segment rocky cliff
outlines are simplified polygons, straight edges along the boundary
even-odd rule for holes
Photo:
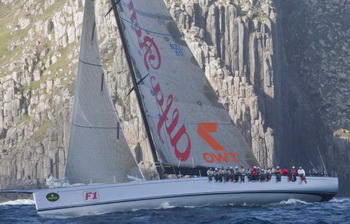
[[[306,167],[321,167],[321,160],[325,161],[328,172],[348,169],[350,142],[350,102],[349,49],[347,41],[350,36],[350,31],[347,25],[350,13],[350,1],[344,0],[321,1],[313,0],[292,1],[264,0],[194,0],[173,1],[164,0],[185,36],[203,70],[227,108],[233,120],[241,130],[262,165],[302,165]],[[40,187],[46,174],[50,172],[60,179],[64,176],[65,150],[68,140],[75,75],[78,57],[83,5],[83,0],[42,1],[26,0],[0,0],[0,188],[22,187]],[[134,154],[142,167],[147,168],[152,162],[152,156],[148,149],[147,140],[134,95],[126,96],[131,87],[131,83],[113,15],[104,16],[110,7],[108,0],[97,1],[98,34],[111,94],[123,123],[124,130]],[[346,192],[346,175],[338,172],[341,178],[342,192]]]
[[[317,166],[323,158],[329,171],[337,171],[340,178],[340,184],[341,192],[350,193],[348,180],[346,171],[350,169],[349,163],[350,141],[350,90],[349,86],[350,80],[350,52],[349,44],[350,30],[347,22],[350,18],[350,0],[332,0],[327,2],[314,0],[293,1],[289,0],[281,5],[283,17],[282,23],[286,58],[288,69],[288,77],[287,81],[288,89],[287,97],[289,106],[289,117],[285,127],[290,127],[289,138],[294,149],[297,149],[298,158],[303,157]]]

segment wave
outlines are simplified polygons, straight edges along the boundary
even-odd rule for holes
[[[272,205],[306,205],[311,204],[311,203],[297,199],[289,198],[291,199],[280,201],[282,202],[275,203],[270,204]]]
[[[334,198],[329,201],[331,203],[339,203],[350,202],[350,199],[348,198]]]
[[[165,202],[161,204],[161,208],[164,209],[169,209],[174,208],[176,207],[171,205],[167,202]]]
[[[18,200],[3,202],[4,203],[0,203],[0,206],[9,205],[31,205],[35,204],[34,200],[26,199],[16,199]]]
[[[132,209],[133,212],[143,210],[155,210],[170,209],[176,208],[179,206],[174,206],[169,204],[168,202],[165,202],[161,204],[158,208],[151,209],[143,208],[145,209],[140,208],[142,209]]]

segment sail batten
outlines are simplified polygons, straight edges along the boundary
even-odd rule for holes
[[[253,155],[250,148],[242,135],[232,121],[227,111],[217,96],[194,57],[162,0],[155,0],[140,1],[132,0],[122,0],[118,6],[119,11],[115,12],[123,25],[122,34],[127,51],[131,58],[130,62],[135,69],[134,77],[136,81],[140,98],[141,107],[145,114],[144,118],[150,132],[149,137],[158,158],[164,164],[180,168],[197,167],[211,167],[241,165],[246,167],[257,165],[257,161]]]
[[[133,176],[142,177],[124,136],[121,129],[117,115],[109,94],[105,79],[98,47],[97,36],[95,21],[95,14],[94,1],[87,0],[85,3],[80,51],[74,96],[74,101],[69,145],[67,151],[67,161],[65,175],[65,180],[71,184],[81,183],[85,184],[94,183],[111,183],[132,181],[127,176]]]
[[[102,66],[103,65],[99,64],[90,63],[81,59],[79,61],[84,64],[87,65],[99,67],[103,68],[102,67]]]

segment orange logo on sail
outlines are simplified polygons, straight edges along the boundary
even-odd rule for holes
[[[203,159],[207,162],[210,163],[227,163],[231,161],[235,162],[233,163],[238,163],[238,153],[236,152],[222,152],[226,150],[225,149],[211,134],[212,133],[216,133],[218,128],[218,124],[216,123],[199,123],[198,125],[197,132],[202,139],[207,142],[207,143],[215,152],[207,152],[202,154]]]

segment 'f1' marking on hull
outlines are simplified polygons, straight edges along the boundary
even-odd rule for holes
[[[87,192],[83,192],[84,201],[98,201],[99,199],[99,195],[97,191],[89,191]]]

